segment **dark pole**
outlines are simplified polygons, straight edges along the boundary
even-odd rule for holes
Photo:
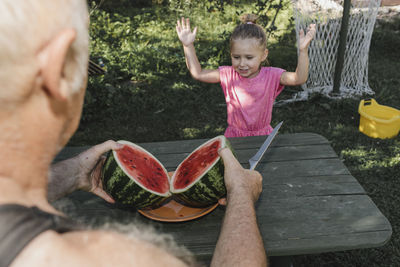
[[[334,76],[333,87],[332,93],[335,94],[339,94],[340,83],[341,81],[341,76],[343,68],[344,59],[346,47],[347,35],[348,31],[348,27],[350,8],[350,0],[344,0],[343,7],[343,12],[341,24],[340,35],[337,57]]]

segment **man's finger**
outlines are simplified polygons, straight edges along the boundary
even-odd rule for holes
[[[117,150],[122,148],[124,146],[112,140],[107,140],[109,141],[104,142],[93,147],[85,152],[83,153],[89,153],[91,158],[96,159],[97,159],[102,155],[107,152],[111,150]]]
[[[95,146],[96,148],[100,150],[101,154],[103,154],[108,151],[111,150],[116,150],[121,149],[124,145],[119,143],[112,140],[108,140],[108,141],[102,143]]]
[[[100,185],[101,187],[101,180],[102,168],[106,160],[106,157],[102,156],[101,156],[90,175],[91,176],[92,186],[94,188]]]
[[[225,148],[220,149],[218,152],[222,159],[223,159],[224,165],[227,168],[242,168],[242,167],[235,157],[230,149],[225,147]]]
[[[227,203],[226,198],[221,198],[223,199],[219,199],[218,202],[220,205],[225,206],[226,206]]]
[[[115,200],[110,196],[103,190],[99,188],[96,188],[91,192],[105,200],[106,201],[113,204],[114,202],[115,204]]]

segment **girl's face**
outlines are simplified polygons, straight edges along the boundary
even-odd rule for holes
[[[232,41],[231,50],[231,59],[233,68],[243,77],[248,78],[252,78],[256,76],[259,72],[261,63],[267,58],[268,54],[268,50],[261,47],[258,40],[254,38],[247,39],[237,39]]]

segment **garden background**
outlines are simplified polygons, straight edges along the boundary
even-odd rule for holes
[[[175,31],[176,20],[182,16],[190,18],[192,26],[199,27],[195,45],[202,67],[211,68],[230,64],[229,37],[232,30],[239,22],[239,14],[254,13],[260,16],[259,23],[265,27],[268,33],[269,65],[294,71],[297,63],[296,40],[291,2],[287,0],[259,1],[187,0],[183,1],[173,0],[99,0],[90,2],[90,58],[97,63],[104,63],[106,74],[89,78],[82,119],[78,130],[68,145],[94,145],[109,139],[145,142],[213,137],[224,133],[226,126],[226,107],[223,93],[219,84],[205,84],[193,80],[187,70],[182,48]],[[358,105],[360,100],[373,97],[378,103],[400,109],[400,15],[392,16],[384,10],[376,24],[372,38],[369,59],[369,83],[375,94],[354,99],[332,100],[318,94],[313,94],[308,101],[296,102],[273,108],[272,126],[281,120],[285,122],[279,133],[312,132],[320,134],[328,139],[336,152],[353,175],[362,185],[379,208],[392,224],[393,232],[391,240],[384,246],[379,248],[293,257],[295,266],[400,266],[400,201],[398,197],[400,173],[400,137],[385,140],[369,138],[358,131],[359,120]],[[287,87],[277,100],[289,98],[300,87]]]

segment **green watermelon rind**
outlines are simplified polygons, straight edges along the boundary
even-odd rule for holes
[[[176,192],[172,189],[165,195],[159,194],[145,189],[126,174],[116,158],[116,151],[110,151],[103,166],[102,179],[103,189],[114,198],[117,203],[132,206],[138,209],[153,209],[159,207],[172,198],[185,205],[195,207],[206,207],[215,204],[218,200],[226,195],[226,189],[224,181],[224,166],[222,158],[220,156],[204,175],[182,192]],[[222,139],[221,148],[228,147],[234,153],[230,143],[226,137],[221,135],[211,139],[198,147],[192,153],[201,147],[218,138]],[[153,155],[144,149],[132,143],[125,141],[117,141],[120,143],[125,143],[142,150],[146,152],[159,162]],[[172,186],[172,181],[169,182]]]
[[[206,207],[216,203],[218,200],[226,195],[226,191],[223,174],[224,170],[222,159],[219,159],[209,171],[199,180],[195,184],[185,191],[180,193],[174,193],[173,197],[176,201],[188,206],[197,207]]]
[[[138,209],[154,208],[160,206],[171,197],[170,191],[166,194],[159,194],[145,189],[126,174],[116,158],[115,151],[109,151],[106,161],[103,167],[102,176],[102,181],[103,189],[118,203],[126,205],[133,206]]]
[[[172,188],[173,197],[175,200],[185,205],[195,207],[206,207],[215,204],[220,199],[226,196],[226,189],[224,179],[224,164],[222,158],[218,156],[218,158],[205,174],[199,179],[188,187],[185,191],[181,192],[175,192]],[[218,138],[222,138],[222,144],[220,149],[226,147],[232,150],[232,146],[228,140],[225,136],[217,136],[195,149],[192,153],[193,153],[198,149],[210,142]]]

